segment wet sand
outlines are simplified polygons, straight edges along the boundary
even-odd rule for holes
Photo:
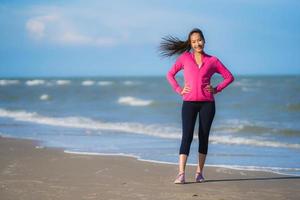
[[[266,172],[245,171],[214,167],[206,167],[205,172],[206,182],[202,183],[194,183],[195,166],[187,166],[186,173],[187,184],[181,185],[172,184],[177,173],[177,165],[154,163],[137,160],[136,158],[120,156],[81,155],[64,153],[63,149],[55,148],[35,148],[39,145],[39,141],[6,138],[0,137],[0,200],[16,200],[20,199],[29,200],[49,200],[47,199],[63,200],[104,199],[102,200],[117,199],[198,199],[227,200],[242,199],[253,199],[257,200],[262,199],[300,199],[300,177],[295,177]]]

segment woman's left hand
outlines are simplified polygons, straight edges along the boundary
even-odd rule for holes
[[[204,88],[209,92],[212,92],[210,93],[216,94],[216,89],[215,87],[214,89],[212,85],[208,85]]]

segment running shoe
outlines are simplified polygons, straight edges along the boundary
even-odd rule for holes
[[[183,172],[181,173],[179,173],[176,178],[174,182],[176,184],[184,184],[185,182],[185,173]]]
[[[205,181],[204,177],[203,177],[202,173],[198,172],[196,172],[195,179],[196,182],[200,183]]]

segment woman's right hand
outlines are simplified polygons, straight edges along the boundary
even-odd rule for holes
[[[186,82],[182,91],[181,90],[181,95],[183,95],[190,92],[191,89],[190,88],[188,84]]]

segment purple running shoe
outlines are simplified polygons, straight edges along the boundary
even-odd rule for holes
[[[176,178],[174,182],[176,184],[184,184],[185,182],[185,173],[183,172],[181,173],[179,173]]]
[[[202,173],[198,172],[196,172],[195,179],[196,182],[201,183],[205,181],[204,177],[203,177]]]

